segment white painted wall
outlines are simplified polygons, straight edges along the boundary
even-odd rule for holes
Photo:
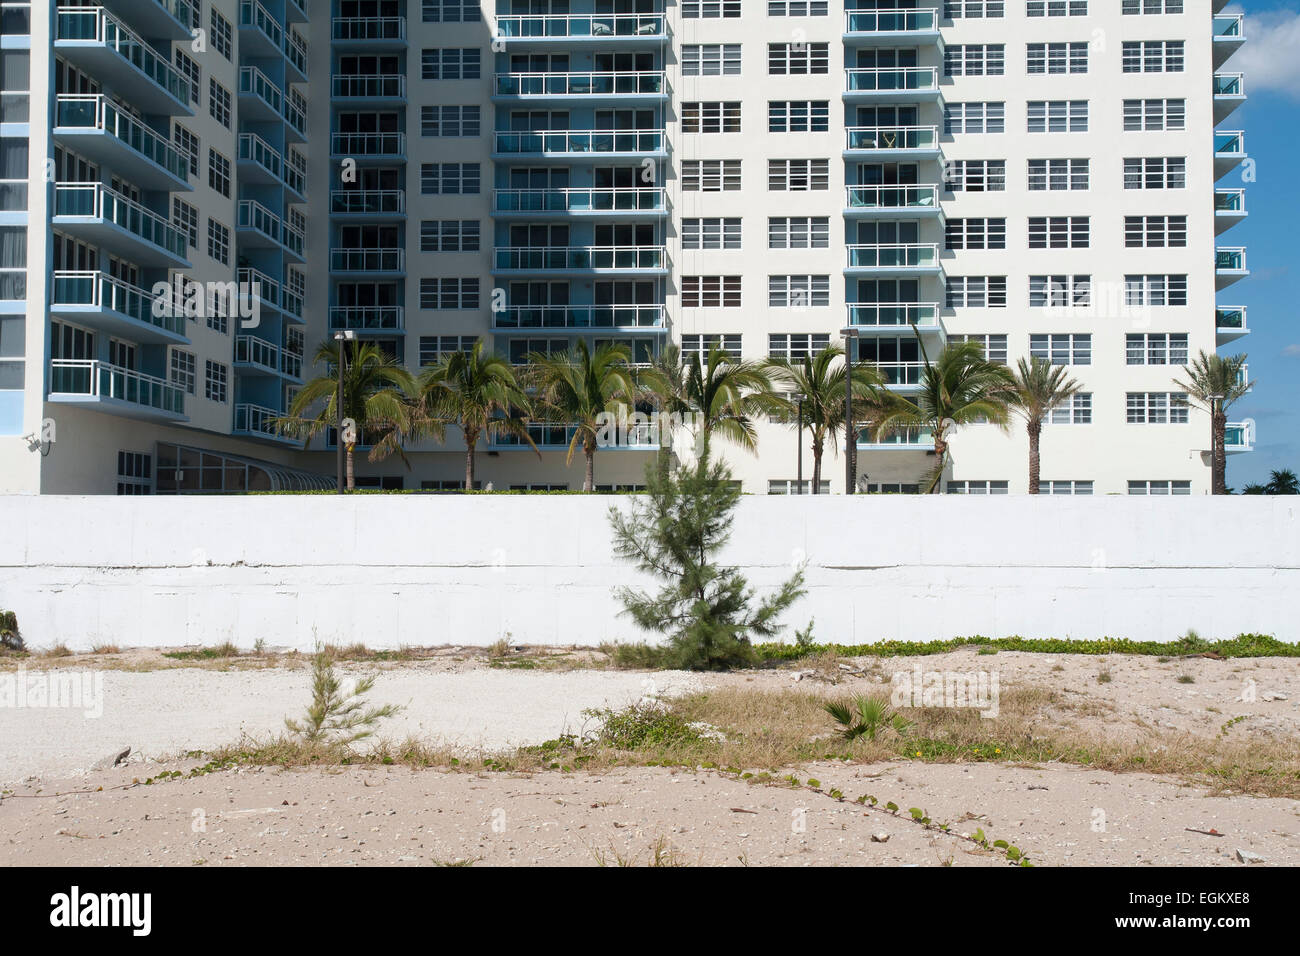
[[[627,498],[564,496],[330,496],[195,498],[2,496],[0,505],[0,607],[14,609],[30,646],[115,644],[125,647],[233,642],[310,649],[314,642],[360,641],[376,649],[403,645],[488,644],[505,635],[517,643],[560,644],[642,639],[611,597],[613,585],[638,582],[637,575],[612,557],[605,509]],[[809,496],[744,498],[726,558],[742,564],[754,586],[775,586],[805,554],[809,593],[786,619],[799,627],[815,616],[818,640],[851,643],[973,635],[1172,640],[1190,628],[1217,638],[1252,630],[1300,640],[1300,501],[1293,498],[1217,498]]]

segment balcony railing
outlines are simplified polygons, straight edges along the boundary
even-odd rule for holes
[[[272,81],[258,68],[251,66],[242,66],[239,73],[239,93],[245,95],[252,95],[262,100],[273,113],[284,115],[284,96],[279,86]]]
[[[1215,73],[1213,77],[1213,95],[1218,96],[1228,96],[1235,97],[1244,95],[1244,73]]]
[[[1242,331],[1247,330],[1247,306],[1223,306],[1215,308],[1216,329]]]
[[[188,31],[192,24],[193,12],[188,0],[148,0],[164,10]]]
[[[88,6],[84,7],[59,7],[56,12],[56,41],[75,41],[96,42],[111,49],[154,82],[180,103],[188,106],[190,99],[190,85],[188,80],[165,59],[102,7]]]
[[[904,329],[914,325],[921,330],[942,329],[938,303],[847,303],[849,326],[864,328],[881,328]]]
[[[1221,212],[1245,213],[1245,190],[1241,188],[1228,188],[1224,189],[1216,189],[1214,196],[1214,211]]]
[[[914,267],[925,268],[938,266],[939,256],[938,244],[917,243],[919,244],[852,244],[847,246],[848,266],[852,268],[905,268]]]
[[[1246,271],[1246,249],[1242,247],[1218,247],[1215,252],[1215,269],[1222,271]]]
[[[857,68],[846,69],[845,89],[850,92],[938,91],[938,70],[934,67],[912,67],[900,69]]]
[[[159,378],[96,360],[80,359],[56,359],[51,361],[51,394],[77,395],[117,400],[178,415],[184,415],[184,391]]]
[[[305,136],[306,126],[306,119],[305,100],[300,101],[292,91],[284,100],[282,115],[287,125],[301,136]]]
[[[167,309],[162,316],[154,313],[154,305],[156,298],[152,292],[127,283],[105,273],[97,271],[55,271],[52,276],[52,309],[71,306],[101,309],[124,315],[163,331],[179,336],[186,335],[186,318],[182,311]]]
[[[400,156],[406,153],[406,138],[404,133],[396,132],[371,132],[365,133],[339,132],[331,135],[331,154],[338,156]]]
[[[663,150],[664,132],[659,130],[601,131],[594,130],[576,131],[541,131],[497,132],[495,136],[495,151],[500,153],[521,154],[616,153],[657,153]]]
[[[305,158],[297,150],[290,148],[286,165],[284,181],[289,188],[301,195],[305,195],[305,186],[307,174],[307,167]]]
[[[401,272],[405,270],[405,250],[400,248],[332,248],[330,252],[331,269],[335,271],[354,272]]]
[[[283,49],[286,58],[302,76],[308,76],[308,44],[296,30],[291,29],[286,31]]]
[[[1226,424],[1224,442],[1226,447],[1250,450],[1254,443],[1254,429],[1251,423],[1234,423],[1230,422]]]
[[[279,216],[263,205],[253,200],[241,200],[238,205],[237,228],[254,230],[301,256],[303,251],[305,240],[304,235],[287,225]]]
[[[938,128],[934,126],[920,126],[916,127],[851,127],[846,129],[846,148],[850,150],[879,150],[936,149],[938,145]]]
[[[495,74],[494,94],[501,95],[541,96],[662,94],[667,88],[663,71],[640,72],[508,73]]]
[[[1214,151],[1216,155],[1228,157],[1232,157],[1245,154],[1244,137],[1244,131],[1216,131],[1214,135]]]
[[[178,179],[187,181],[189,168],[188,159],[168,141],[120,109],[110,100],[101,94],[61,94],[57,97],[55,127],[101,130],[111,135],[145,158],[156,164]]]
[[[240,133],[238,141],[238,159],[255,162],[277,179],[284,180],[284,164],[281,154],[267,143],[259,136],[253,133]]]
[[[336,306],[329,309],[329,322],[331,330],[384,331],[404,331],[404,306]]]
[[[496,269],[507,270],[596,269],[664,269],[666,259],[664,246],[641,246],[508,247],[496,247],[494,259]]]
[[[868,429],[861,429],[857,434],[855,445],[860,449],[887,449],[891,448],[929,450],[933,449],[933,429],[922,426],[905,426],[890,431],[882,435],[872,436]]]
[[[1212,20],[1212,37],[1217,38],[1244,38],[1243,16],[1239,14],[1234,15],[1228,14],[1226,15],[1213,15]]]
[[[252,365],[272,373],[280,371],[280,348],[275,344],[251,335],[238,335],[235,340],[234,360],[236,364]]]
[[[278,49],[283,49],[283,29],[271,14],[256,0],[241,0],[239,7],[239,26],[255,29],[262,33],[273,46]]]
[[[924,362],[916,361],[912,362],[884,362],[874,363],[874,367],[880,372],[887,386],[895,387],[900,386],[911,386],[920,384],[925,366]]]
[[[937,208],[940,188],[936,185],[851,185],[846,187],[848,208],[857,208],[899,209],[923,207]]]
[[[332,39],[337,42],[358,41],[404,41],[406,37],[406,18],[402,16],[334,17],[332,23]]]
[[[556,423],[533,422],[525,426],[529,437],[538,448],[568,448],[578,430],[578,425]],[[600,446],[606,448],[626,448],[652,450],[659,446],[653,440],[657,430],[646,424],[629,424],[625,428],[614,429],[615,443]],[[492,437],[490,444],[494,446],[517,447],[529,447],[522,437],[506,433],[498,433]]]
[[[616,37],[660,37],[665,35],[665,21],[662,14],[602,14],[598,15],[522,15],[498,16],[496,20],[497,37],[507,39],[565,37],[611,38]]]
[[[242,267],[237,270],[237,279],[241,297],[255,297],[269,303],[278,308],[281,300],[281,287],[279,282],[259,270],[249,267]]]
[[[540,212],[547,211],[570,212],[630,211],[640,210],[651,211],[664,210],[664,189],[655,187],[643,188],[579,188],[553,189],[499,189],[494,191],[494,210],[498,212]]]
[[[281,307],[284,312],[300,320],[303,318],[303,300],[302,296],[295,292],[286,284],[283,288],[281,294]]]
[[[335,214],[398,215],[405,213],[405,191],[400,189],[390,190],[369,190],[343,189],[331,191],[331,212]]]
[[[659,305],[566,306],[512,306],[492,314],[494,329],[502,330],[585,329],[660,329],[664,327],[664,307]]]
[[[275,437],[281,437],[275,422],[278,418],[282,417],[282,413],[267,407],[249,403],[236,404],[234,410],[234,430],[238,432],[246,432],[263,434]]]
[[[371,74],[367,75],[335,75],[332,79],[332,95],[337,98],[382,99],[398,99],[406,97],[406,76],[402,74]]]
[[[938,9],[893,9],[889,10],[850,10],[845,13],[845,33],[901,33],[938,30]]]
[[[99,183],[56,183],[54,215],[100,219],[112,222],[140,239],[159,247],[178,259],[185,259],[187,235],[171,225],[166,219]]]

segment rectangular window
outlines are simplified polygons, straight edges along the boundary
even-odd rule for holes
[[[1000,76],[1005,74],[1005,44],[955,44],[944,48],[944,70],[946,76]]]
[[[422,0],[422,21],[428,23],[476,23],[480,21],[480,0]]]
[[[208,221],[207,244],[207,255],[224,265],[229,265],[229,229],[210,217]]]
[[[1078,16],[1088,16],[1088,0],[1027,0],[1026,7],[1026,16],[1032,18]]]
[[[226,365],[206,360],[205,365],[205,398],[212,401],[224,403],[227,401],[227,389],[228,371]]]
[[[1086,333],[1035,333],[1030,336],[1030,356],[1040,358],[1054,365],[1091,365],[1091,335]]]
[[[1003,133],[1005,129],[1005,102],[960,102],[945,104],[944,120],[945,133],[951,134],[968,133]]]
[[[1187,365],[1189,354],[1187,333],[1131,333],[1126,335],[1126,365]]]
[[[1031,75],[1049,75],[1084,74],[1088,72],[1088,42],[1074,42],[1032,43],[1027,45],[1027,73]]]
[[[1045,420],[1046,424],[1092,424],[1092,393],[1076,393],[1068,399],[1062,402],[1051,411]]]
[[[1087,190],[1089,186],[1089,159],[1029,159],[1028,164],[1028,188],[1032,191],[1054,191]]]
[[[768,226],[769,249],[796,249],[829,248],[829,217],[769,217]]]
[[[211,116],[225,128],[231,129],[231,95],[229,91],[214,79],[210,78],[209,83],[209,111]]]
[[[1191,495],[1190,480],[1156,480],[1152,481],[1142,480],[1129,480],[1128,485],[1128,495]]]
[[[1028,223],[1029,248],[1088,248],[1090,237],[1089,216],[1062,217],[1030,217]]]
[[[684,160],[682,164],[682,190],[689,192],[695,191],[706,192],[733,191],[741,189],[741,160]]]
[[[1045,133],[1088,132],[1088,101],[1084,100],[1063,101],[1030,101],[1027,105],[1029,133]]]
[[[215,9],[210,9],[210,24],[213,48],[229,61],[233,61],[233,30],[231,22],[222,15]]]
[[[481,115],[479,106],[421,106],[421,135],[425,137],[478,137],[481,133]]]
[[[470,353],[479,338],[473,335],[434,335],[419,337],[419,366],[437,365],[445,356],[457,353]]]
[[[427,80],[462,80],[479,79],[481,75],[481,54],[478,48],[436,48],[422,50],[421,59],[421,78]]]
[[[1125,41],[1122,45],[1122,72],[1127,73],[1157,73],[1184,72],[1184,41],[1157,41]]]
[[[183,231],[187,237],[187,244],[189,248],[196,248],[199,235],[199,217],[198,210],[192,205],[182,200],[178,197],[173,197],[172,210],[172,221],[175,226]]]
[[[1004,191],[1006,184],[1006,160],[947,160],[944,167],[944,180],[949,191],[956,192],[962,191],[969,192]]]
[[[768,15],[772,17],[820,17],[828,15],[829,5],[828,0],[768,0]]]
[[[741,105],[739,101],[692,101],[682,103],[681,127],[683,133],[732,133],[741,131]]]
[[[1135,157],[1124,159],[1124,189],[1184,189],[1186,184],[1186,157]]]
[[[1185,129],[1186,117],[1186,105],[1184,99],[1128,99],[1123,101],[1123,127],[1125,131],[1160,131]]]
[[[830,285],[830,275],[771,275],[769,279],[769,306],[779,308],[825,307],[830,305],[829,289]]]
[[[478,194],[480,190],[480,165],[476,163],[422,163],[421,168],[421,194]]]
[[[827,74],[829,61],[829,43],[816,43],[801,42],[797,43],[768,43],[768,75],[796,75]]]
[[[768,479],[768,495],[790,495],[811,494],[811,479],[805,479],[801,482],[794,479]],[[830,494],[830,480],[820,480],[817,494]]]
[[[736,250],[741,248],[741,218],[683,218],[682,223],[682,248],[686,250]]]
[[[1009,493],[1009,483],[1005,480],[964,480],[964,481],[948,481],[945,488],[946,493],[953,494],[982,495],[1005,495]]]
[[[1125,246],[1131,248],[1187,247],[1187,216],[1125,216]]]
[[[985,359],[990,362],[1006,366],[1008,358],[1008,336],[1004,334],[967,334],[963,335],[950,336],[950,340],[957,343],[966,342],[976,342],[983,350]]]
[[[1006,218],[964,218],[964,219],[947,219],[945,231],[945,247],[950,250],[971,249],[1006,249]]]
[[[741,277],[737,275],[719,276],[682,276],[681,304],[685,308],[739,308],[741,304]]]
[[[768,191],[823,191],[829,189],[829,161],[825,159],[793,159],[787,160],[775,159],[768,162]]]
[[[209,186],[221,195],[228,198],[230,194],[230,160],[210,147],[208,153]]]
[[[829,101],[769,101],[769,112],[768,116],[769,132],[779,133],[790,132],[826,132],[829,128]]]
[[[741,355],[741,334],[722,333],[724,334],[688,334],[682,336],[682,345],[681,350],[683,357],[697,356],[704,360],[714,348],[723,350],[730,358],[739,359]]]
[[[469,278],[420,278],[419,301],[421,310],[473,310],[479,308],[480,292],[479,279],[475,277]]]
[[[426,220],[421,222],[420,241],[420,251],[425,252],[475,252],[480,250],[480,222],[476,220]]]
[[[951,308],[1005,308],[1007,304],[1007,284],[1006,276],[948,276],[946,288],[946,307]]]
[[[190,90],[190,100],[193,105],[197,106],[201,105],[201,72],[196,62],[178,48],[174,53],[175,66],[187,79]]]
[[[169,379],[172,384],[184,390],[187,394],[194,395],[196,391],[197,378],[196,365],[196,358],[194,353],[179,349],[173,348],[170,353],[170,360]]]
[[[174,143],[180,151],[189,158],[189,176],[199,176],[200,147],[199,139],[186,128],[179,123],[175,123],[173,131]]]
[[[683,19],[702,19],[741,18],[741,0],[683,0],[681,6]]]
[[[117,456],[117,471],[116,494],[122,496],[146,495],[151,493],[152,456],[147,454],[120,450]]]
[[[1187,276],[1183,274],[1156,274],[1154,275],[1125,275],[1126,305],[1173,306],[1187,306]]]
[[[682,75],[688,77],[741,75],[741,44],[683,44],[681,57]]]
[[[1091,276],[1086,274],[1063,275],[1030,275],[1029,280],[1029,307],[1057,307],[1086,306],[1090,304]]]
[[[810,358],[829,346],[829,333],[769,333],[769,357],[787,359],[791,361],[800,361],[805,358]]]
[[[1005,7],[1005,0],[946,0],[944,7],[944,16],[948,19],[998,19],[1004,17]]]
[[[1092,495],[1094,491],[1094,483],[1090,480],[1045,480],[1040,483],[1040,491],[1045,494],[1052,495]]]
[[[1178,392],[1160,392],[1138,393],[1129,392],[1126,397],[1126,421],[1130,424],[1186,424],[1189,419],[1189,407],[1186,393]]]

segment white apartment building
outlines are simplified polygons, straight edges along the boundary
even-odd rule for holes
[[[801,355],[844,340],[900,393],[915,389],[925,360],[956,339],[975,339],[999,362],[1036,354],[1065,366],[1084,389],[1043,431],[1043,490],[1054,494],[1208,493],[1209,416],[1186,403],[1174,381],[1186,360],[1246,335],[1245,309],[1218,302],[1218,291],[1247,275],[1245,251],[1220,235],[1245,217],[1245,136],[1226,121],[1244,99],[1244,79],[1225,62],[1244,40],[1240,17],[1219,13],[1227,0],[854,0],[495,0],[165,0],[101,3],[0,3],[0,491],[38,493],[205,493],[333,485],[333,445],[286,441],[269,424],[310,376],[315,348],[340,330],[377,342],[413,370],[479,340],[508,357],[616,340],[644,363],[672,341],[689,353],[718,345],[747,360]],[[958,428],[943,489],[956,493],[1024,493],[1028,442],[1019,424]],[[566,422],[531,425],[540,455],[519,441],[481,441],[477,477],[492,487],[581,488],[582,455],[566,465]],[[931,436],[920,430],[876,437],[865,426],[857,442],[857,491],[912,492],[933,463]],[[453,429],[445,443],[416,445],[403,462],[357,460],[360,485],[440,490],[463,481],[464,447]],[[795,491],[798,438],[789,426],[759,421],[757,455],[721,445],[747,493]],[[595,456],[598,487],[639,486],[652,447],[604,447]],[[820,491],[844,492],[843,460],[827,452]],[[1254,425],[1231,424],[1228,451],[1250,451]]]

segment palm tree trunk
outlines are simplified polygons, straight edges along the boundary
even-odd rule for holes
[[[1037,496],[1040,492],[1040,442],[1042,421],[1030,420],[1027,424],[1027,430],[1029,438],[1029,494]]]
[[[465,477],[464,491],[473,491],[475,480],[476,458],[476,447],[478,435],[476,430],[466,429],[464,435],[466,444]]]
[[[346,452],[345,456],[346,462],[346,486],[349,493],[355,489],[354,478],[354,445],[350,443],[346,445]]]
[[[813,471],[810,488],[810,494],[818,494],[820,489],[820,484],[823,450],[823,443],[819,440],[814,440],[812,451],[813,455]]]
[[[935,480],[930,490],[931,494],[940,494],[948,444],[936,431],[934,442],[936,461]]]
[[[585,470],[585,474],[583,491],[589,493],[594,490],[594,460],[596,449],[595,441],[592,439],[584,442]]]
[[[1223,495],[1227,494],[1226,481],[1226,451],[1225,446],[1226,412],[1217,409],[1212,416],[1212,495]]]

